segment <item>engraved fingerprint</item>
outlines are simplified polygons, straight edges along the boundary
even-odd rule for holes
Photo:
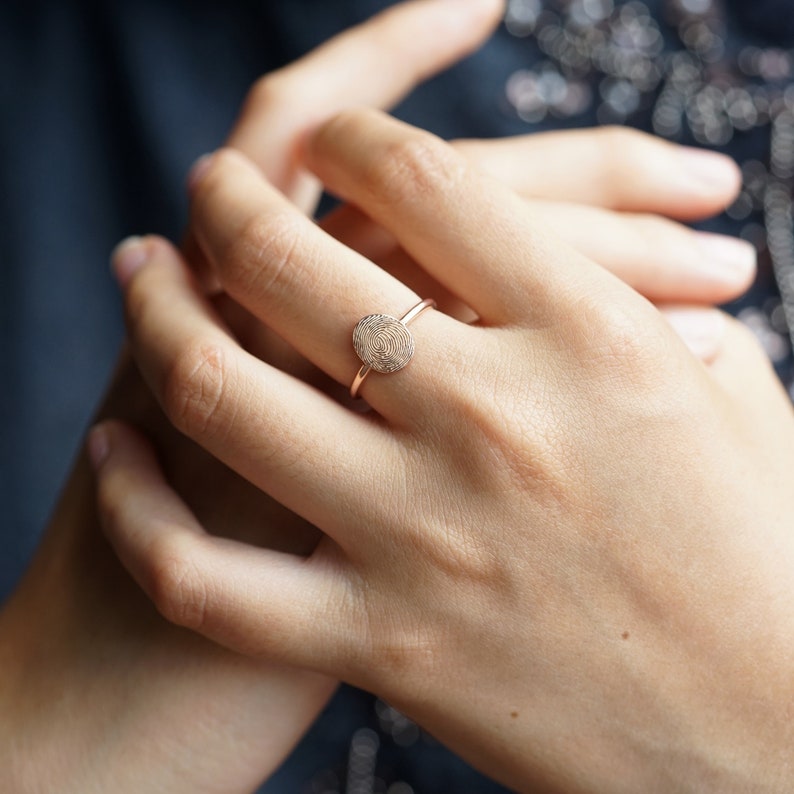
[[[397,319],[388,315],[374,314],[363,318],[356,326],[353,333],[353,343],[355,351],[363,363],[380,373],[391,373],[402,369],[412,358],[414,351],[414,339],[407,327]]]

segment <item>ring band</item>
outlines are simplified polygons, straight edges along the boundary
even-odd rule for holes
[[[413,356],[415,344],[413,336],[406,326],[429,308],[435,308],[436,304],[433,299],[425,299],[416,305],[399,319],[389,315],[379,314],[368,315],[358,322],[353,332],[353,345],[356,353],[363,363],[350,386],[351,397],[356,398],[360,387],[372,370],[385,374],[398,371],[407,365]]]

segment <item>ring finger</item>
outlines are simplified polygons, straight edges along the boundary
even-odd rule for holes
[[[365,314],[383,314],[399,319],[428,296],[421,296],[359,254],[333,239],[298,211],[262,177],[254,165],[232,150],[218,151],[193,181],[192,220],[199,240],[226,292],[275,331],[300,353],[340,383],[350,385],[362,365],[351,344],[351,332]],[[449,358],[428,342],[422,341],[422,353],[405,373],[401,369],[390,375],[390,388],[365,391],[370,404],[388,419],[406,416],[402,399],[415,400],[423,382],[428,383]],[[437,312],[428,312],[421,317],[424,338],[451,340],[475,331]],[[411,389],[402,388],[410,372]]]
[[[391,441],[381,426],[349,411],[313,388],[250,355],[234,340],[197,288],[185,264],[171,245],[159,238],[147,238],[122,245],[113,257],[116,274],[125,290],[125,306],[132,349],[142,373],[170,420],[178,429],[278,501],[334,537],[338,525],[364,519],[369,515],[365,494],[371,469],[361,466],[360,449],[388,461],[385,449]],[[365,482],[360,492],[351,492],[346,482]],[[345,516],[340,516],[339,505],[345,505]]]

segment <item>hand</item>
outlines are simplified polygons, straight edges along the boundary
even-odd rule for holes
[[[134,352],[151,387],[177,426],[248,479],[325,532],[308,559],[212,537],[167,486],[145,445],[116,423],[99,428],[93,438],[101,488],[116,491],[104,524],[118,555],[165,616],[241,653],[298,665],[347,680],[384,696],[487,772],[520,790],[603,791],[778,791],[788,789],[794,638],[790,470],[794,464],[794,421],[789,403],[748,334],[726,318],[727,345],[709,369],[689,354],[652,305],[605,271],[544,232],[526,205],[434,138],[371,112],[356,111],[322,125],[307,145],[306,161],[329,189],[370,213],[414,259],[481,318],[476,327],[430,311],[412,325],[418,352],[408,368],[368,378],[362,392],[376,413],[359,415],[241,350],[197,291],[177,253],[163,241],[148,238],[121,267]],[[225,151],[212,158],[195,189],[193,216],[198,236],[224,287],[333,379],[347,386],[360,364],[350,348],[349,331],[367,311],[401,313],[421,297],[308,222],[242,156]]]
[[[246,660],[171,626],[160,618],[120,566],[99,532],[94,507],[94,485],[86,461],[79,460],[30,571],[0,617],[0,757],[4,790],[92,794],[96,792],[248,792],[280,762],[334,689],[333,680],[292,669]],[[297,64],[262,80],[253,90],[232,140],[256,157],[272,180],[287,191],[293,182],[292,168],[279,172],[304,129],[338,108],[361,103],[390,104],[419,80],[466,53],[487,35],[499,11],[497,0],[453,4],[426,0],[397,7],[335,40]],[[103,412],[136,423],[157,439],[170,479],[214,532],[268,543],[268,531],[277,547],[299,552],[314,548],[315,531],[263,496],[177,434],[164,422],[133,367],[123,359]],[[359,76],[354,84],[347,77],[351,66]],[[229,504],[235,507],[233,527],[229,519]],[[320,84],[324,90],[321,102],[315,94]]]

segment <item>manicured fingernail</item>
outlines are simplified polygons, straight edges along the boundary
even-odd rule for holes
[[[682,162],[690,176],[703,186],[712,191],[731,191],[738,190],[741,177],[736,164],[727,156],[714,152],[694,147],[679,147],[678,151]]]
[[[132,276],[149,260],[149,249],[144,238],[137,236],[131,236],[119,243],[111,254],[111,261],[112,269],[118,281],[122,287],[126,287]]]
[[[95,471],[99,469],[107,459],[110,453],[110,437],[106,428],[101,425],[97,425],[89,431],[86,443],[86,449],[90,463]]]
[[[697,232],[696,237],[703,258],[702,263],[705,268],[716,277],[732,283],[749,283],[755,274],[757,257],[755,248],[752,244],[734,237],[724,235],[702,232]]]
[[[713,359],[720,351],[726,328],[726,324],[723,314],[715,309],[693,308],[673,308],[664,310],[663,314],[676,332],[682,339],[689,349],[700,359],[707,362]]]
[[[188,172],[187,180],[187,186],[189,193],[195,190],[210,167],[213,155],[210,153],[201,156],[195,161]]]

